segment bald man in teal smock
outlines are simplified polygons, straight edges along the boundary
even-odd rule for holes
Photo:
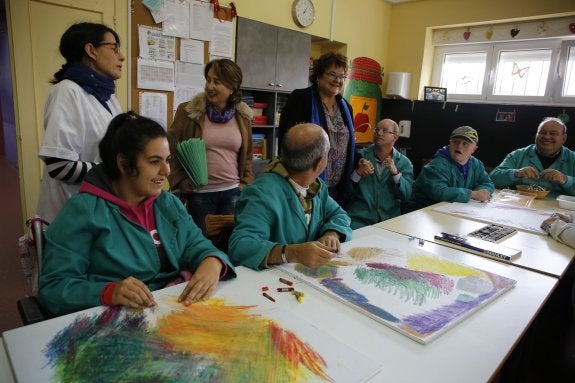
[[[259,269],[273,265],[294,262],[315,268],[325,264],[339,252],[340,242],[351,239],[350,217],[329,195],[326,185],[318,177],[326,167],[329,140],[322,128],[314,124],[301,124],[293,127],[287,132],[282,143],[282,151],[281,160],[274,160],[252,184],[245,187],[236,205],[236,225],[230,239],[229,254],[233,264]]]
[[[535,143],[523,148],[518,149],[508,154],[500,165],[495,168],[489,175],[497,188],[514,187],[518,184],[536,184],[551,190],[550,196],[554,197],[560,194],[575,195],[575,153],[571,150],[564,146],[567,138],[567,129],[565,123],[557,118],[547,117],[539,124],[535,138]]]

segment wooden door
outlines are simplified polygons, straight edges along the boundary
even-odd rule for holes
[[[44,103],[50,88],[50,80],[64,62],[58,51],[59,40],[64,31],[73,23],[87,21],[104,23],[117,31],[121,40],[123,53],[127,58],[128,0],[7,0],[7,14],[9,29],[11,57],[13,72],[14,96],[19,162],[20,184],[24,218],[32,216],[36,210],[43,162],[37,156],[43,137],[44,130],[43,125]],[[127,85],[128,73],[124,72],[117,84],[117,96],[124,110],[127,105]]]

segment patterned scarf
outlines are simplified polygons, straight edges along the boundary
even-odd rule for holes
[[[235,106],[227,107],[223,109],[220,109],[210,103],[206,102],[206,114],[210,121],[214,123],[225,123],[231,120],[235,115]]]
[[[112,113],[107,103],[113,93],[115,93],[115,84],[112,78],[100,74],[85,64],[78,62],[74,62],[66,70],[62,78],[71,80],[78,84],[83,90],[92,95],[111,113]]]

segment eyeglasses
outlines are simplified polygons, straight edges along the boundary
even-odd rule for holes
[[[381,132],[381,133],[386,134],[391,134],[395,135],[396,133],[396,132],[385,128],[381,129],[382,128],[375,128],[374,131],[377,134]]]
[[[346,74],[342,74],[340,75],[334,72],[326,72],[325,75],[329,77],[333,80],[339,80],[344,81],[347,79],[347,75]]]
[[[97,46],[110,46],[117,55],[120,51],[120,47],[119,43],[103,42],[102,43],[98,43]]]

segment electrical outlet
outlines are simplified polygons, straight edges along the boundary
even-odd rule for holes
[[[399,131],[398,133],[400,137],[410,138],[411,125],[411,121],[409,120],[400,120],[398,126],[399,124]]]

